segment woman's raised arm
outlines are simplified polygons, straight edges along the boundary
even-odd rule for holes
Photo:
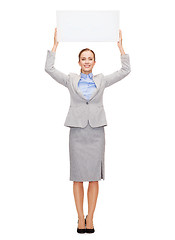
[[[125,54],[122,44],[122,33],[120,29],[119,31],[119,41],[117,43],[118,46],[121,54],[121,62],[122,66],[120,70],[116,71],[113,73],[105,76],[103,75],[105,82],[106,80],[105,87],[108,87],[122,79],[128,75],[131,71],[130,61],[129,54]]]
[[[58,70],[54,67],[56,54],[56,50],[59,42],[57,42],[57,28],[55,28],[54,41],[54,45],[52,49],[52,51],[48,50],[45,64],[45,71],[55,80],[59,83],[66,87],[68,87],[67,86],[69,79],[69,75],[67,75]]]

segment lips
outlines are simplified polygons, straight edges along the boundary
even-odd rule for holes
[[[85,68],[86,66],[86,68],[91,66],[89,65],[84,65]]]

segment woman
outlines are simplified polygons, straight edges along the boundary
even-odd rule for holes
[[[78,222],[77,233],[91,233],[95,232],[93,224],[93,217],[96,205],[99,188],[98,180],[104,179],[105,168],[104,170],[105,163],[104,159],[105,151],[105,135],[104,126],[107,126],[106,118],[102,98],[104,89],[108,87],[127,76],[131,72],[129,55],[124,52],[122,44],[122,34],[120,29],[119,32],[119,41],[117,42],[121,55],[121,62],[122,66],[120,70],[106,76],[102,74],[93,75],[92,70],[96,62],[95,59],[95,54],[91,49],[85,48],[79,54],[79,60],[78,62],[81,68],[80,74],[72,73],[67,75],[54,68],[54,66],[56,51],[58,45],[57,38],[57,30],[55,27],[54,44],[52,51],[48,50],[45,67],[45,71],[54,79],[59,83],[68,88],[71,98],[70,106],[64,126],[70,127],[69,142],[70,166],[70,181],[73,181],[73,190],[76,208],[78,215]],[[84,193],[83,182],[89,181],[87,194],[88,200],[88,214],[84,220],[83,205]]]

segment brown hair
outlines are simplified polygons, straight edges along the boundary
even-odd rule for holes
[[[86,49],[82,49],[79,54],[78,57],[79,57],[79,61],[80,61],[80,57],[82,53],[82,52],[87,51],[91,51],[92,52],[94,57],[94,62],[95,60],[95,55],[94,51],[88,48],[84,48]]]

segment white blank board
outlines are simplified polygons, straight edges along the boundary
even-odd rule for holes
[[[56,11],[57,36],[57,41],[60,42],[115,42],[119,40],[119,11]]]

